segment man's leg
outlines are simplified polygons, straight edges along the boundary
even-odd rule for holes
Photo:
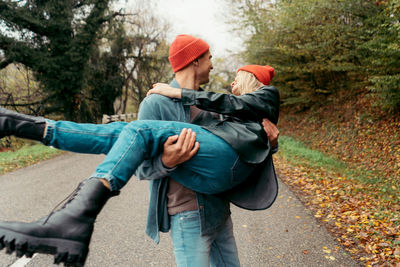
[[[187,211],[171,216],[171,235],[175,257],[176,259],[177,267],[210,267],[210,251],[213,240],[213,235],[201,236],[200,216],[198,210],[195,211]]]
[[[231,217],[229,217],[226,222],[222,229],[218,232],[216,237],[211,246],[210,259],[211,267],[240,267],[240,263],[238,255],[238,252],[233,232],[233,226]]]

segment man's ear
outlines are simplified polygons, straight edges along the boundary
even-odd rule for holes
[[[195,66],[198,66],[199,64],[198,58],[197,60],[196,58],[193,62],[194,67]]]

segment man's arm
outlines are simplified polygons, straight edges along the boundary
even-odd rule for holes
[[[177,165],[188,160],[196,154],[199,148],[198,142],[195,142],[195,132],[184,130],[180,135],[170,136],[164,144],[163,153],[157,157],[149,160],[145,160],[137,169],[135,175],[142,180],[152,180],[166,177],[170,172],[174,170]],[[160,105],[162,105],[163,99],[159,97],[151,97],[144,99],[139,108],[138,119],[143,120],[162,120],[165,116],[160,111]]]

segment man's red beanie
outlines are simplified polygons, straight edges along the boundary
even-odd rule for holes
[[[237,71],[237,72],[242,71],[246,71],[251,73],[255,75],[258,80],[265,85],[269,85],[271,83],[270,82],[274,76],[274,68],[268,65],[264,66],[258,65],[245,65],[247,66],[240,67]]]
[[[173,69],[174,73],[182,69],[196,59],[209,50],[209,45],[202,39],[187,35],[181,34],[183,35],[178,35],[172,43],[169,50],[169,61]]]

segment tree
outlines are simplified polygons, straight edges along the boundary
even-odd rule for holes
[[[380,11],[370,17],[366,21],[366,26],[367,30],[363,37],[365,41],[360,47],[363,57],[362,63],[366,70],[370,83],[369,88],[379,96],[379,100],[377,104],[385,109],[394,112],[400,112],[400,22],[400,1],[388,0],[386,1],[376,1],[376,8]]]
[[[168,24],[163,23],[152,14],[145,10],[151,10],[149,1],[146,3],[142,3],[136,8],[141,11],[139,16],[127,18],[125,22],[125,28],[127,36],[126,41],[129,47],[125,54],[125,63],[122,67],[122,74],[124,78],[123,93],[120,99],[117,103],[116,111],[122,113],[131,112],[136,112],[140,103],[145,97],[147,92],[155,82],[167,82],[172,76],[172,72],[168,62],[168,45],[166,41],[166,33],[168,30]]]
[[[31,69],[47,95],[43,101],[44,113],[57,112],[64,114],[67,119],[82,120],[80,112],[83,99],[82,92],[86,80],[89,61],[95,49],[99,33],[105,24],[118,14],[110,11],[108,5],[111,0],[68,0],[52,1],[32,0],[22,1],[0,0],[0,23],[4,26],[0,32],[0,45],[1,55],[0,70],[12,63],[20,63]]]
[[[88,75],[87,81],[82,93],[85,105],[81,110],[83,114],[86,114],[87,119],[100,121],[103,114],[115,114],[114,103],[117,98],[121,96],[125,79],[123,75],[123,68],[126,62],[126,54],[131,48],[124,27],[123,21],[111,21],[108,25],[102,38],[90,58],[87,71]]]
[[[238,12],[236,18],[244,18],[244,27],[250,34],[244,56],[249,62],[274,66],[277,74],[273,82],[281,89],[283,102],[288,105],[294,105],[298,108],[307,108],[315,104],[324,104],[327,96],[334,94],[339,89],[351,90],[366,86],[367,80],[367,73],[363,63],[364,55],[359,48],[373,36],[366,40],[368,29],[368,19],[380,14],[381,8],[376,5],[376,1],[354,0],[299,0],[295,1],[283,0],[268,2],[257,0],[232,0]]]

